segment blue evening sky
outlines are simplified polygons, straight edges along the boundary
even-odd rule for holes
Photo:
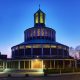
[[[77,47],[75,46],[80,45],[80,0],[0,0],[0,50],[2,53],[3,54],[7,54],[9,58],[11,55],[11,47],[24,41],[24,30],[33,26],[34,24],[33,14],[38,10],[39,6],[39,3],[43,12],[44,11],[46,14],[46,26],[50,27],[56,30],[56,38],[57,42],[59,42],[67,45],[71,47],[71,46],[73,47]]]

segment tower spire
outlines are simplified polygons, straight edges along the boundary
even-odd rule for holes
[[[37,24],[41,25],[40,24],[44,26],[45,26],[45,14],[42,10],[41,12],[40,5],[39,3],[39,9],[34,15],[34,24],[39,25]]]
[[[39,5],[39,10],[40,8],[40,3]]]

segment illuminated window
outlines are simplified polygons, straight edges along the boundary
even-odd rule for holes
[[[19,47],[14,48],[17,50],[18,48]]]
[[[41,30],[41,35],[44,36],[44,29]]]
[[[43,13],[40,13],[40,23],[43,23]]]
[[[50,38],[51,34],[50,30],[48,30],[48,31],[48,35]]]
[[[38,29],[37,34],[39,37],[40,35],[40,29]]]
[[[38,23],[38,13],[36,13],[36,23]]]
[[[31,30],[30,34],[31,38],[33,34]]]
[[[27,45],[26,48],[31,48],[31,46],[29,45]]]
[[[24,49],[24,46],[21,46],[18,48],[23,49]]]
[[[11,50],[14,51],[14,49]]]
[[[61,47],[63,46],[58,46],[59,49],[63,48]]]
[[[49,35],[48,34],[46,29],[45,32],[45,36]]]
[[[41,48],[41,45],[33,45],[33,48]]]
[[[29,30],[27,33],[27,37],[29,37]]]
[[[64,47],[64,50],[66,50],[66,47]]]
[[[50,48],[50,45],[46,45],[48,44],[44,45],[43,44],[43,48]]]
[[[33,34],[35,37],[36,35],[36,31],[34,29]]]
[[[52,45],[51,44],[51,48],[56,48],[56,46]]]

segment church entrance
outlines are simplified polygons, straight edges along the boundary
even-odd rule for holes
[[[43,68],[43,64],[42,60],[34,59],[36,60],[32,60],[31,63],[31,68],[34,69],[42,69]]]

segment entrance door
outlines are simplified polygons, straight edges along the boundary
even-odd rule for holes
[[[42,60],[34,59],[36,60],[32,60],[32,69],[42,69]]]

